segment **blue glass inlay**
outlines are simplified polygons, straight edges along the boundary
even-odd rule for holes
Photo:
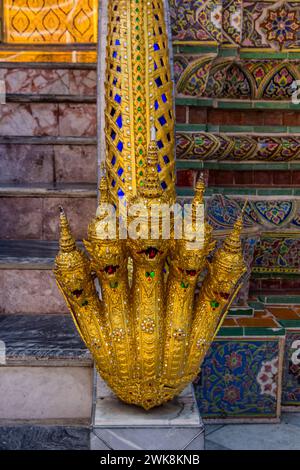
[[[170,161],[167,155],[165,155],[166,156],[163,156],[164,161],[167,165]]]
[[[119,128],[122,129],[122,115],[120,114],[117,119],[116,122]]]
[[[111,136],[112,140],[115,140],[116,136],[116,133],[113,129],[111,132]]]
[[[115,99],[116,102],[120,104],[121,102],[121,96],[118,94],[116,94],[114,99]]]
[[[113,83],[114,87],[117,83],[117,78],[114,78]]]
[[[162,114],[162,116],[158,118],[158,120],[162,127],[163,126],[167,123],[167,122],[164,116]]]
[[[154,51],[156,51],[160,50],[160,48],[159,44],[155,43],[154,42],[153,49],[154,47]]]
[[[166,182],[163,181],[161,184],[161,186],[164,190],[167,189],[167,185]]]
[[[159,149],[162,149],[164,146],[162,141],[160,139],[158,142],[157,140],[157,145]]]
[[[160,174],[161,170],[162,172],[160,164],[157,164],[157,170]]]
[[[114,166],[116,162],[116,158],[114,155],[111,160],[111,164]]]
[[[117,51],[114,51],[112,56],[114,57],[112,58],[117,58]]]
[[[166,103],[167,102],[167,98],[165,94],[161,94],[163,95],[161,97],[163,102]]]
[[[117,145],[118,150],[121,152],[122,152],[123,148],[123,144],[120,140]]]
[[[123,168],[119,167],[118,172],[117,172],[120,177],[121,177],[124,171]]]
[[[157,77],[155,80],[157,87],[161,87],[162,85],[162,81],[160,77]]]
[[[115,179],[114,181],[113,179],[111,184],[113,188],[114,186],[115,188],[116,183]]]
[[[157,70],[158,68],[158,67],[155,61],[154,62],[154,70]]]
[[[120,41],[118,38],[115,42],[115,45],[120,45]]]
[[[155,101],[155,104],[154,105],[156,111],[159,107],[158,101],[156,99]]]
[[[121,72],[121,67],[120,66],[116,66],[118,67],[116,68],[117,72]]]
[[[117,193],[120,198],[124,197],[125,194],[124,193],[122,189],[119,189]]]

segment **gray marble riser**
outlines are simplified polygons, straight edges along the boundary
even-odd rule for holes
[[[66,136],[71,137],[95,137],[97,132],[96,127],[96,103],[61,102],[49,102],[49,99],[47,103],[33,101],[23,102],[8,102],[5,104],[1,104],[0,119],[0,136],[14,136],[33,137],[42,136],[62,137]]]
[[[22,143],[22,138],[18,138],[18,141],[12,139],[6,143],[0,143],[0,184],[11,186],[15,184],[21,185],[22,184],[27,185],[40,183],[52,185],[66,183],[79,183],[96,184],[97,178],[97,150],[96,143],[91,143],[92,139],[69,138],[57,141],[57,137],[53,137],[51,142],[48,138],[26,138]]]
[[[0,309],[1,314],[15,315],[16,314],[28,314],[37,315],[42,313],[47,314],[68,313],[64,300],[57,287],[53,271],[55,257],[58,251],[58,242],[45,241],[47,242],[28,240],[24,241],[16,240],[2,240],[0,243],[0,280],[1,292],[6,294],[1,296]]]
[[[67,213],[73,233],[76,239],[83,239],[86,235],[87,228],[88,224],[95,214],[96,208],[96,184],[51,184],[9,185],[0,185],[0,214],[1,218],[0,233],[0,239],[9,240],[9,239],[30,240],[58,240],[59,236],[59,206],[62,205]]]
[[[93,366],[91,358],[74,327],[71,317],[64,315],[0,315],[0,424],[14,423],[83,424],[91,424],[93,394]]]
[[[97,84],[96,66],[89,64],[77,66],[74,64],[66,65],[60,64],[51,64],[28,66],[28,64],[24,65],[20,64],[8,67],[3,64],[0,68],[0,80],[4,80],[6,93],[10,95],[29,95],[42,96],[53,95],[80,96],[95,97]]]

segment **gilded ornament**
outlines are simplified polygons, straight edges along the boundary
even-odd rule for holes
[[[60,250],[56,259],[56,278],[81,336],[92,353],[98,371],[117,396],[125,402],[149,409],[167,402],[179,394],[197,375],[204,358],[238,291],[245,269],[241,243],[242,219],[238,220],[232,232],[216,252],[211,227],[206,223],[198,225],[198,215],[204,205],[205,186],[203,179],[197,183],[191,211],[182,237],[177,237],[175,228],[180,220],[180,211],[171,210],[170,236],[163,238],[164,212],[155,210],[163,205],[172,206],[175,200],[173,87],[169,62],[168,42],[163,1],[148,2],[143,1],[111,0],[109,4],[108,25],[106,95],[106,169],[100,181],[100,201],[96,216],[89,225],[87,238],[84,242],[89,257],[76,247],[65,213],[61,211],[61,227]],[[137,205],[143,209],[136,228],[137,237],[121,237],[120,232],[127,210],[129,227],[137,221],[131,211]],[[103,227],[115,229],[113,237],[103,237]],[[205,274],[198,296],[196,290],[199,274]],[[101,301],[94,283],[95,275],[101,287]],[[115,205],[116,211],[108,211],[107,206],[110,201]],[[152,237],[152,228],[158,236]]]

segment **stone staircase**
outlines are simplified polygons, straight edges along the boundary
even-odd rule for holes
[[[61,295],[58,291],[52,271],[54,258],[58,247],[58,206],[63,205],[70,219],[74,235],[78,239],[84,238],[87,223],[94,214],[96,205],[97,160],[96,151],[96,73],[94,65],[62,64],[3,64],[0,70],[0,78],[5,81],[7,94],[6,103],[0,107],[0,341],[1,348],[0,373],[0,425],[16,425],[25,423],[86,426],[91,424],[93,396],[93,364],[89,354],[76,332]],[[61,436],[62,430],[52,428],[51,435]],[[21,439],[22,431],[14,433],[14,439]],[[33,432],[47,432],[44,427]]]

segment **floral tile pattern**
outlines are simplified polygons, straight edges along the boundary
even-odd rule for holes
[[[291,406],[300,406],[300,330],[297,331],[287,330],[286,336],[283,373],[283,382],[282,401],[282,405]]]
[[[196,397],[200,413],[203,418],[233,418],[254,417],[258,418],[269,417],[276,417],[278,400],[280,393],[278,389],[278,360],[280,353],[279,340],[267,340],[263,338],[260,340],[217,340],[212,346],[203,365],[201,374],[194,385]]]

